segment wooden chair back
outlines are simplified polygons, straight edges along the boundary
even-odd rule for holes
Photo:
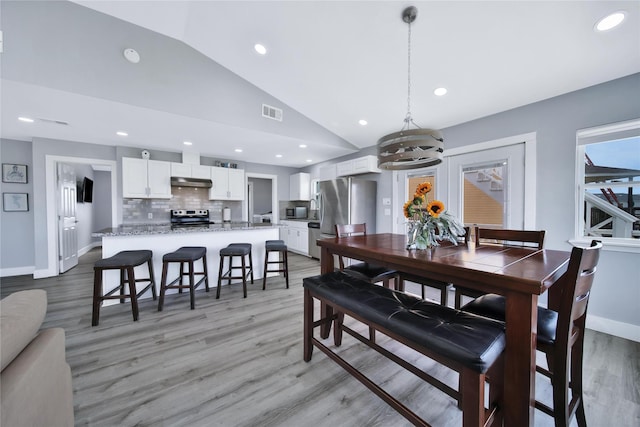
[[[359,224],[335,224],[336,234],[338,238],[343,237],[363,235],[366,235],[366,223]],[[338,257],[339,262],[339,266],[340,270],[344,270],[344,261],[342,256]]]
[[[475,227],[475,238],[476,246],[478,246],[484,241],[500,242],[504,245],[516,245],[537,247],[537,249],[542,249],[544,241],[545,231],[543,230],[523,230],[495,229],[483,228]]]
[[[558,309],[558,324],[556,334],[557,344],[562,345],[563,340],[570,347],[577,337],[575,337],[577,331],[583,334],[586,317],[587,307],[602,243],[594,239],[589,248],[573,248],[565,278],[562,284],[562,295]]]

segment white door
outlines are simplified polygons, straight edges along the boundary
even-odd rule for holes
[[[465,226],[476,226],[495,228],[524,229],[525,225],[524,207],[525,203],[525,143],[520,143],[507,146],[447,157],[448,197],[448,210],[458,216]]]
[[[78,251],[77,228],[76,205],[77,201],[76,178],[74,168],[67,164],[58,163],[58,190],[59,198],[58,205],[59,241],[59,272],[63,273],[78,264]]]

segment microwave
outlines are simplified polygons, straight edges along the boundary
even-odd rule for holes
[[[307,219],[308,216],[308,212],[307,207],[301,206],[297,206],[299,207],[290,208],[286,208],[286,217],[290,219]]]

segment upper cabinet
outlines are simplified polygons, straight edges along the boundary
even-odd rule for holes
[[[211,172],[212,186],[209,193],[209,199],[214,200],[244,200],[245,194],[244,188],[245,182],[244,170],[239,169],[216,167],[211,167]]]
[[[194,164],[182,163],[171,162],[171,176],[176,177],[192,178],[211,179],[211,166],[198,165]]]
[[[290,196],[289,200],[302,201],[310,201],[310,174],[306,173],[298,173],[290,176]]]
[[[377,157],[372,155],[362,157],[338,163],[336,166],[336,172],[337,176],[347,176],[368,173],[380,173],[381,171],[377,166]]]
[[[171,164],[168,162],[142,159],[122,157],[123,198],[147,198],[168,199],[172,197],[170,184],[171,170]]]

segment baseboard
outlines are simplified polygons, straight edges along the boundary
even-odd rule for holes
[[[91,250],[97,247],[100,247],[101,245],[101,241],[97,241],[97,242],[90,243],[90,244],[78,250],[78,258],[89,252]]]
[[[10,268],[0,269],[0,277],[5,277],[25,275],[30,275],[34,273],[35,268],[32,266],[24,266],[26,267],[22,267]]]
[[[601,317],[591,315],[587,315],[586,324],[586,328],[615,336],[637,342],[640,342],[640,325],[629,324]]]

